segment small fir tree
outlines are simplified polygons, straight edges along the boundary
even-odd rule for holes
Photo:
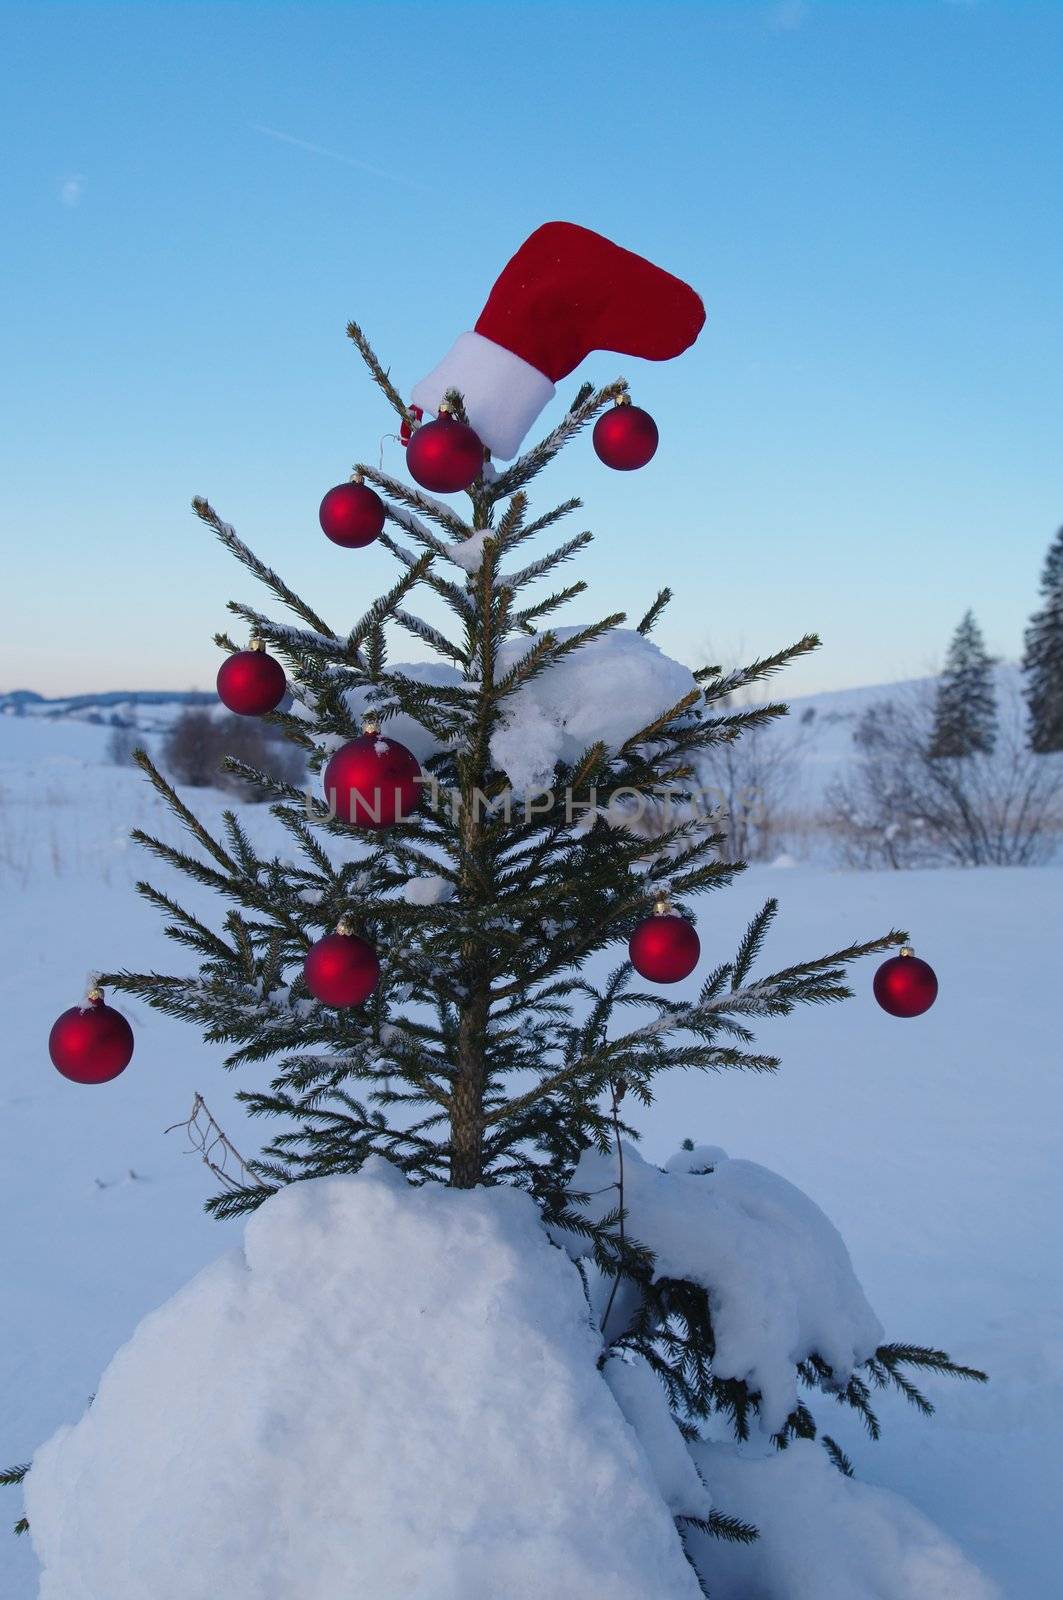
[[[960,758],[993,751],[997,736],[997,712],[993,676],[993,660],[986,651],[982,634],[972,612],[968,609],[956,630],[950,645],[944,670],[938,683],[930,755],[936,758]]]
[[[328,621],[255,554],[204,499],[193,502],[198,517],[297,620],[292,625],[239,601],[229,608],[286,666],[292,703],[267,718],[301,749],[315,775],[370,711],[387,739],[394,718],[409,718],[433,744],[423,764],[438,790],[405,820],[372,832],[346,825],[324,800],[233,757],[229,769],[266,795],[294,853],[261,855],[231,810],[219,835],[207,830],[143,750],[136,760],[197,847],[184,850],[137,829],[133,837],[154,856],[216,894],[228,909],[215,927],[145,881],[137,889],[164,914],[169,936],[196,959],[193,971],[101,974],[100,983],[193,1024],[230,1048],[228,1067],[274,1061],[272,1083],[237,1094],[254,1116],[277,1119],[280,1131],[208,1207],[219,1218],[250,1211],[291,1181],[357,1171],[371,1155],[383,1156],[415,1184],[515,1185],[533,1196],[547,1225],[587,1241],[597,1268],[616,1281],[602,1320],[601,1365],[623,1349],[640,1353],[660,1376],[674,1419],[689,1439],[700,1421],[718,1414],[744,1439],[761,1401],[752,1385],[715,1376],[712,1308],[705,1287],[656,1274],[652,1253],[625,1228],[622,1138],[638,1139],[621,1106],[651,1102],[660,1075],[677,1069],[773,1071],[778,1059],[755,1046],[755,1021],[850,997],[845,968],[860,957],[905,943],[901,930],[755,975],[777,905],[770,900],[754,918],[731,959],[713,959],[695,996],[681,1000],[634,985],[632,964],[622,956],[599,987],[587,975],[589,958],[618,949],[662,899],[692,921],[701,896],[730,886],[744,864],[727,858],[712,808],[702,809],[696,775],[702,755],[785,714],[783,703],[736,707],[731,696],[818,647],[813,634],[740,670],[699,669],[682,695],[613,743],[598,737],[554,766],[549,794],[513,797],[496,738],[521,745],[521,693],[611,640],[640,651],[671,597],[663,588],[625,637],[623,613],[554,632],[547,619],[587,587],[579,579],[530,595],[592,540],[585,530],[543,554],[526,554],[530,543],[580,507],[575,498],[532,517],[526,487],[588,423],[627,392],[620,379],[597,391],[585,384],[554,431],[503,471],[487,465],[469,490],[469,516],[367,464],[355,470],[384,497],[390,528],[379,537],[401,567],[397,583],[352,624]],[[841,1382],[814,1352],[795,1369],[803,1386],[854,1408],[877,1437],[872,1391],[893,1387],[925,1412],[931,1408],[911,1379],[910,1368],[981,1378],[934,1349],[890,1343]],[[307,950],[340,924],[373,944],[380,958],[380,981],[365,1004],[338,1008],[316,1002],[303,981]],[[571,1183],[581,1155],[593,1146],[618,1158],[617,1203],[592,1221]],[[418,673],[388,664],[394,629],[411,634],[450,669]],[[403,424],[417,425],[358,326],[349,334]],[[740,1540],[756,1534],[734,1516],[676,1519],[681,1540],[697,1529]],[[803,1400],[775,1436],[779,1447],[818,1428]],[[414,589],[431,595],[453,618],[448,631],[409,609]],[[616,1288],[623,1280],[625,1313],[607,1333]],[[844,1452],[824,1437],[831,1459],[849,1472]],[[448,392],[452,413],[464,419],[461,394]]]
[[[654,1291],[651,1266],[612,1216],[592,1229],[567,1191],[580,1151],[638,1133],[618,1116],[621,1097],[649,1104],[658,1075],[676,1069],[773,1071],[778,1059],[755,1048],[752,1021],[851,996],[844,969],[857,958],[904,943],[900,930],[756,977],[752,972],[777,909],[771,900],[754,919],[733,958],[715,964],[691,1001],[632,987],[632,965],[622,959],[599,989],[584,974],[590,956],[622,945],[663,895],[692,920],[697,897],[729,886],[744,864],[724,858],[715,816],[700,807],[694,768],[700,755],[786,714],[781,702],[735,708],[732,696],[819,646],[813,634],[740,670],[698,669],[694,687],[613,748],[600,740],[554,768],[552,792],[532,805],[514,800],[491,747],[522,689],[623,627],[623,613],[554,633],[545,620],[586,588],[579,580],[534,599],[525,594],[589,544],[588,531],[520,564],[516,553],[580,506],[575,498],[531,518],[525,488],[587,424],[627,391],[623,379],[596,391],[585,385],[554,432],[501,472],[488,468],[469,490],[470,516],[364,463],[354,470],[382,493],[394,533],[380,536],[403,570],[395,586],[348,629],[330,624],[255,555],[204,499],[193,502],[197,515],[301,623],[293,627],[238,601],[229,609],[286,662],[294,706],[271,715],[319,772],[337,744],[358,734],[365,706],[383,726],[401,713],[429,732],[437,749],[425,762],[440,797],[395,826],[367,835],[332,816],[328,805],[235,759],[229,767],[273,797],[273,812],[297,848],[294,859],[259,856],[231,811],[220,838],[206,830],[143,751],[139,764],[203,852],[195,856],[137,830],[138,842],[230,903],[221,929],[213,929],[145,882],[138,889],[167,916],[170,936],[200,957],[196,974],[112,973],[100,980],[233,1045],[229,1067],[280,1058],[270,1088],[238,1093],[253,1115],[279,1118],[283,1128],[250,1167],[253,1182],[230,1187],[207,1203],[218,1217],[250,1210],[293,1179],[357,1170],[371,1153],[383,1155],[415,1182],[514,1184],[534,1195],[547,1222],[593,1236],[600,1266],[635,1276],[646,1294],[645,1328],[671,1318],[660,1356],[691,1415],[703,1415],[712,1398],[710,1313],[703,1295],[688,1303],[672,1284]],[[366,1005],[338,1010],[310,1000],[300,972],[308,947],[343,921],[373,943],[381,958],[381,980]],[[388,666],[388,626],[408,631],[456,670],[443,682]],[[414,420],[356,324],[348,333],[402,421]],[[449,635],[407,608],[418,585],[443,601],[455,623]],[[714,1403],[740,1418],[757,1402],[728,1385]],[[648,636],[672,596],[662,588],[636,626]],[[871,1373],[874,1382],[920,1356],[908,1345]],[[633,793],[643,801],[637,826],[616,825]],[[847,1397],[864,1411],[869,1392],[858,1382]],[[514,639],[525,647],[499,665],[504,644]],[[453,413],[464,418],[461,395],[449,393]],[[803,1373],[829,1389],[829,1374]]]
[[[1023,663],[1025,694],[1029,716],[1029,737],[1031,749],[1039,755],[1063,751],[1063,526],[1049,548],[1039,588],[1044,604],[1031,618],[1025,633],[1025,649]]]

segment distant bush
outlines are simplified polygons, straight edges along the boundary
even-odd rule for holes
[[[162,768],[179,783],[195,787],[215,787],[237,795],[245,801],[259,802],[269,798],[256,787],[223,768],[224,758],[231,756],[273,778],[292,784],[300,783],[304,774],[304,758],[300,751],[277,735],[269,725],[235,716],[215,717],[205,710],[189,708],[178,717],[164,739],[161,754]]]
[[[935,737],[939,727],[934,697],[923,690],[869,706],[854,733],[857,757],[847,776],[828,791],[827,800],[834,835],[844,862],[861,867],[1036,865],[1052,859],[1063,836],[1063,757],[1033,754],[1026,749],[1021,706],[1012,694],[992,747],[953,757],[938,755]]]
[[[123,766],[131,765],[133,752],[142,742],[142,736],[135,727],[121,725],[116,723],[113,727],[107,746],[107,758],[112,764]]]

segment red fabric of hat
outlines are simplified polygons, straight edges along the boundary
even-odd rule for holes
[[[589,229],[567,222],[550,222],[537,229],[512,257],[496,281],[473,331],[461,335],[441,364],[415,386],[411,400],[428,412],[437,410],[448,387],[461,391],[470,423],[493,454],[506,458],[514,456],[528,428],[554,393],[554,383],[574,370],[593,350],[607,350],[655,361],[677,357],[693,343],[706,320],[703,302],[689,284]]]

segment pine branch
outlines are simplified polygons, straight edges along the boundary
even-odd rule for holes
[[[732,969],[732,990],[741,988],[753,964],[760,952],[764,938],[774,919],[778,908],[778,901],[771,897],[751,922],[742,941]]]
[[[821,647],[821,641],[817,634],[808,634],[792,645],[772,656],[756,660],[748,666],[723,674],[718,667],[712,666],[696,670],[693,677],[700,682],[706,682],[705,695],[707,700],[712,701],[722,699],[740,689],[774,674],[793,661]]]
[[[136,892],[196,937],[204,951],[223,961],[235,959],[235,952],[211,930],[186,911],[174,900],[143,881],[138,881],[135,885]]]
[[[444,578],[430,566],[419,573],[427,584],[446,601],[464,623],[470,626],[475,614],[472,602],[465,591],[449,580]],[[379,542],[393,554],[404,565],[411,569],[417,568],[421,560],[389,537],[386,533],[380,533]]]
[[[534,537],[574,511],[582,508],[582,501],[577,497],[573,497],[522,527],[505,541],[505,549],[507,554],[520,545]]]
[[[706,1519],[689,1515],[680,1515],[675,1520],[687,1528],[694,1528],[706,1535],[731,1542],[746,1544],[754,1542],[760,1537],[758,1531],[753,1525],[746,1523],[731,1515],[713,1510]]]
[[[651,632],[657,621],[673,597],[673,591],[666,587],[660,590],[654,601],[637,626],[637,631],[642,635],[646,636]]]
[[[659,738],[668,727],[688,713],[701,698],[701,692],[695,689],[683,696],[679,702],[660,714],[644,727],[627,738],[619,748],[618,753],[623,756],[628,754],[640,746]]]
[[[353,342],[366,365],[373,380],[395,410],[400,419],[412,427],[416,421],[390,379],[389,372],[384,369],[360,326],[352,320],[347,323],[347,335]]]
[[[600,391],[588,393],[580,402],[579,397],[565,417],[545,438],[500,474],[491,488],[491,501],[507,498],[530,481],[556,456],[563,446],[603,409],[627,391],[627,380],[618,379]]]
[[[355,470],[367,480],[383,490],[390,500],[436,522],[450,533],[455,540],[463,541],[471,536],[474,530],[459,517],[452,507],[409,485],[363,463],[359,463]],[[396,516],[394,507],[388,507],[393,519],[421,539],[429,532],[422,526],[419,531]]]
[[[133,761],[142,771],[173,813],[193,836],[228,873],[236,874],[239,870],[238,865],[214,838],[179,797],[176,792],[155,766],[146,750],[139,748],[133,752]],[[132,836],[153,848],[158,841],[150,841],[136,829]]]
[[[278,574],[258,559],[236,534],[232,526],[224,522],[205,498],[195,497],[192,502],[195,513],[207,526],[211,527],[228,550],[261,581],[291,610],[300,617],[316,632],[328,639],[336,638],[334,633],[322,619],[284,583]]]
[[[835,1467],[846,1477],[853,1478],[854,1474],[852,1463],[849,1457],[830,1435],[821,1435],[820,1441]]]
[[[452,661],[463,670],[467,669],[470,660],[466,652],[446,638],[441,632],[422,619],[403,610],[399,609],[394,612],[394,621],[427,644],[439,654]]]
[[[581,579],[575,583],[553,594],[535,605],[514,613],[510,619],[511,628],[534,633],[536,630],[533,624],[587,590],[587,585]]]
[[[585,530],[554,551],[514,573],[506,575],[504,580],[507,586],[515,593],[531,582],[546,575],[558,566],[567,561],[593,541],[593,535],[589,530]]]
[[[413,561],[387,594],[377,599],[364,614],[348,635],[347,648],[352,655],[360,652],[375,630],[390,617],[396,617],[401,603],[416,584],[424,578],[428,572],[432,561],[432,554],[426,553]]]

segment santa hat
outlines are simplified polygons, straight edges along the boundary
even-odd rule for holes
[[[580,226],[562,221],[539,226],[510,260],[495,283],[473,331],[462,333],[444,358],[412,391],[412,403],[423,412],[437,412],[448,388],[461,392],[470,424],[493,455],[505,460],[515,457],[528,430],[555,392],[555,385],[596,349],[654,360],[672,359],[692,345],[705,321],[704,305],[690,286],[641,257]]]

